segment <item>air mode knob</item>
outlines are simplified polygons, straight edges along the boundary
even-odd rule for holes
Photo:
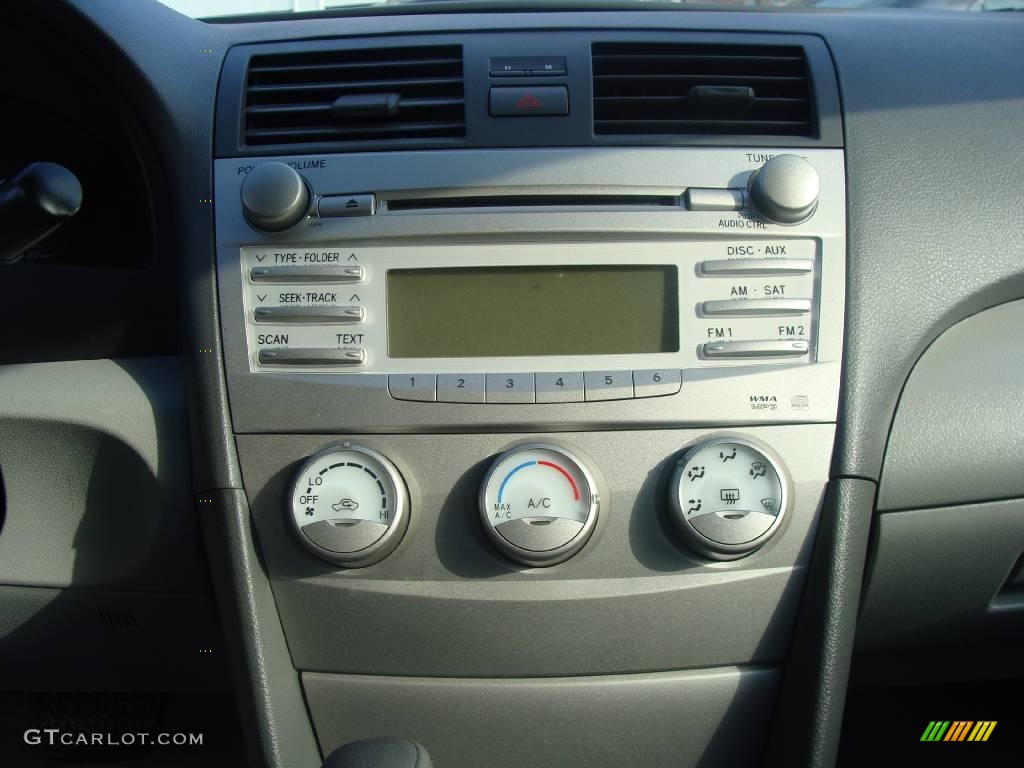
[[[308,211],[310,203],[310,192],[304,180],[293,168],[281,162],[266,162],[256,167],[246,176],[241,189],[241,201],[244,214],[249,223],[256,229],[269,232],[276,232],[286,230],[301,221]]]
[[[816,209],[820,191],[820,182],[817,172],[811,164],[796,155],[783,154],[772,157],[759,169],[752,174],[748,182],[747,189],[750,200],[761,214],[772,221],[782,224],[797,224],[809,218]]]
[[[733,437],[724,437],[699,444],[688,450],[677,464],[670,485],[669,501],[671,522],[690,548],[707,557],[720,560],[735,559],[751,553],[763,545],[778,531],[788,507],[788,485],[780,463],[767,450],[749,441]]]

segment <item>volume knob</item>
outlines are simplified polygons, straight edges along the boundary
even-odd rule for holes
[[[805,160],[795,155],[783,154],[771,158],[759,169],[752,174],[748,182],[747,190],[751,201],[758,211],[768,219],[781,224],[797,224],[809,218],[816,209],[820,191],[819,177],[813,166]]]
[[[310,201],[310,192],[304,180],[293,168],[281,162],[266,162],[253,169],[244,180],[241,190],[241,202],[245,217],[254,228],[269,232],[283,231],[297,224],[308,212]]]

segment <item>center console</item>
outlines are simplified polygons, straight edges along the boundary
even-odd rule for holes
[[[581,765],[666,765],[715,758],[723,765],[751,762],[761,749],[799,603],[832,454],[840,377],[845,281],[845,184],[841,148],[738,145],[734,147],[590,147],[420,150],[222,157],[215,166],[218,285],[227,381],[239,459],[257,536],[291,654],[323,752],[362,737],[397,734],[425,745],[437,765],[557,765],[570,740]]]

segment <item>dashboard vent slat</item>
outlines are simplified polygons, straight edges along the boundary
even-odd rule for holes
[[[250,59],[247,73],[243,133],[244,145],[256,147],[297,144],[319,144],[342,148],[348,144],[404,144],[411,140],[430,143],[459,144],[465,135],[465,113],[462,48],[458,44],[402,48],[353,49],[255,55]],[[399,100],[393,114],[361,114],[334,108],[341,97],[372,99],[378,96]]]
[[[596,43],[592,46],[594,129],[596,135],[668,136],[677,134],[813,136],[815,132],[814,108],[806,55],[800,46],[666,43]]]

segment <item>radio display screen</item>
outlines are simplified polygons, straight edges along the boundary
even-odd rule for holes
[[[679,315],[678,276],[676,267],[659,265],[615,266],[556,266],[488,267],[389,270],[387,274],[388,340],[390,358],[446,358],[593,355],[679,352]]]

